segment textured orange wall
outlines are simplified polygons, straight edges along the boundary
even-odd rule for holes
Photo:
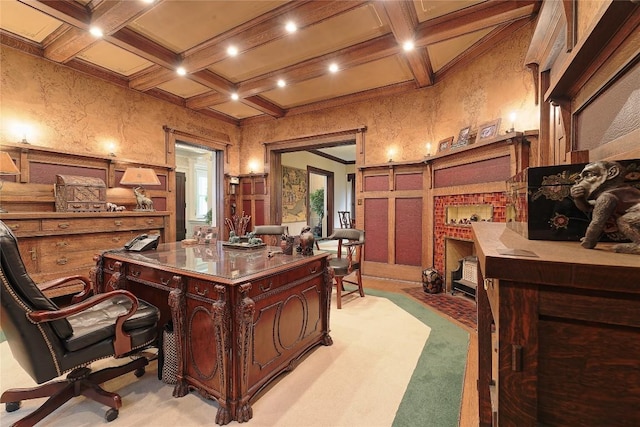
[[[229,135],[232,143],[230,165],[238,166],[238,131],[236,127],[143,94],[70,70],[51,62],[27,55],[2,45],[0,49],[1,91],[2,89],[0,112],[1,120],[0,143],[17,142],[22,138],[21,131],[16,131],[16,126],[28,125],[27,138],[31,144],[82,154],[106,155],[112,150],[119,158],[155,164],[165,164],[164,125],[189,133],[211,138],[219,132]],[[228,172],[238,172],[233,168]]]
[[[408,161],[422,159],[426,153],[426,144],[430,142],[434,153],[438,141],[450,136],[457,136],[460,130],[467,126],[475,126],[497,118],[502,118],[501,133],[510,127],[509,114],[513,111],[517,112],[516,131],[539,129],[539,114],[534,102],[534,88],[532,75],[523,63],[533,31],[533,22],[520,30],[506,41],[498,44],[480,58],[457,71],[448,75],[445,80],[435,85],[406,95],[382,97],[371,101],[356,103],[323,111],[286,117],[277,120],[243,126],[241,150],[244,159],[263,159],[263,143],[293,139],[316,134],[330,133],[363,125],[367,126],[364,164],[379,164],[388,161],[387,150],[392,146],[395,150],[394,161]],[[249,173],[247,162],[240,162],[240,173]]]

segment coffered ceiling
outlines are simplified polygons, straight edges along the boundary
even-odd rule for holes
[[[0,33],[2,45],[19,49],[109,81],[183,106],[234,124],[276,118],[372,98],[384,94],[397,94],[432,85],[445,77],[450,70],[460,67],[528,22],[539,10],[541,1],[413,0],[360,1],[356,0],[306,1],[127,0],[123,1],[97,0],[0,0]],[[100,38],[89,33],[92,26],[100,28],[103,34]],[[402,47],[406,41],[413,41],[414,49],[406,52]],[[290,33],[285,29],[286,23],[294,23],[298,30]],[[238,50],[236,57],[227,53],[230,46]],[[182,76],[176,73],[180,66],[187,72]],[[330,64],[335,64],[337,72],[329,71]]]

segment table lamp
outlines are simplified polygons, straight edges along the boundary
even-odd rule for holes
[[[17,167],[8,153],[4,152],[0,152],[0,175],[16,175],[20,174],[20,170]],[[4,183],[1,179],[0,182],[0,191],[1,191]],[[0,213],[6,213],[7,211],[0,207]]]
[[[120,181],[120,185],[130,185],[134,186],[133,191],[136,198],[137,205],[135,211],[153,211],[153,201],[145,195],[144,185],[162,185],[155,172],[155,171],[149,168],[139,168],[131,167],[126,169]]]

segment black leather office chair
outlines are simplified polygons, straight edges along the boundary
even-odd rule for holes
[[[253,231],[256,236],[262,238],[264,243],[271,246],[280,246],[281,235],[288,235],[288,226],[278,225],[259,225],[255,226]]]
[[[42,406],[17,422],[13,426],[30,426],[34,425],[74,396],[83,395],[110,407],[105,416],[108,422],[115,419],[122,404],[120,395],[103,390],[99,384],[134,370],[137,377],[143,375],[148,361],[145,357],[139,357],[124,365],[93,372],[86,366],[99,359],[127,356],[156,342],[159,313],[157,308],[137,298],[128,291],[122,290],[91,296],[89,279],[77,276],[52,281],[44,285],[58,286],[72,280],[84,282],[85,288],[80,294],[73,298],[70,305],[60,308],[42,293],[27,273],[19,252],[16,238],[8,227],[0,220],[0,238],[1,326],[14,358],[41,387],[7,390],[1,395],[0,400],[9,412],[19,409],[22,400],[50,397]],[[62,375],[69,371],[66,380],[44,383]]]
[[[331,277],[335,280],[337,293],[337,308],[341,310],[342,302],[342,296],[344,296],[358,292],[361,297],[365,296],[362,283],[361,268],[362,251],[365,241],[365,231],[353,228],[343,228],[334,230],[334,233],[323,240],[338,240],[337,256],[329,259],[329,270]],[[344,288],[343,283],[355,284],[357,288],[343,294]],[[355,273],[355,281],[345,278]]]

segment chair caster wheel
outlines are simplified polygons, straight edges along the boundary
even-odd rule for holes
[[[119,413],[118,409],[111,408],[106,412],[105,417],[106,421],[109,422],[113,421],[114,420],[118,417]]]
[[[134,375],[138,378],[142,377],[145,373],[146,372],[144,367],[140,368],[139,368],[134,371]]]
[[[21,407],[21,401],[16,401],[18,402],[6,402],[5,407],[6,411],[9,412],[13,412],[17,410]]]

